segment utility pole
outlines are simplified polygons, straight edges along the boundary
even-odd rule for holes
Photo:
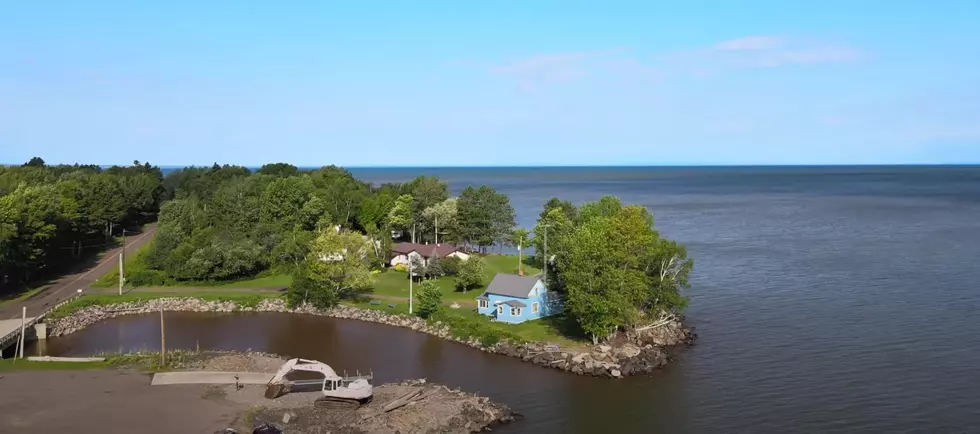
[[[124,263],[126,244],[125,238],[125,234],[126,230],[124,228],[122,231],[122,250],[119,257],[119,273],[118,292],[121,297],[125,279],[124,276]]]
[[[164,322],[163,309],[161,304],[160,312],[161,336],[161,369],[166,363],[166,355],[165,334],[165,326]]]
[[[550,224],[541,224],[544,231],[543,236],[543,254],[544,258],[543,263],[543,279],[546,286],[547,284],[547,270],[548,266],[549,258],[547,254],[547,239],[548,229],[550,226]]]
[[[519,275],[522,276],[524,275],[522,264],[522,240],[519,240],[518,244],[519,260],[518,267]]]
[[[20,337],[19,344],[19,357],[22,358],[24,357],[24,346],[26,338],[25,332],[26,330],[26,306],[22,308],[22,320]]]
[[[435,235],[434,233],[435,239],[435,244],[437,245],[439,244],[438,239],[438,233],[439,235],[438,228],[438,216],[436,216],[434,217],[435,225]]]
[[[413,312],[413,283],[414,279],[413,270],[413,260],[411,256],[411,251],[407,256],[409,263],[408,269],[409,273],[410,283],[409,314],[411,315]]]

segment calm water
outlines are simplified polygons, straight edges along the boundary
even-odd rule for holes
[[[507,403],[529,417],[506,432],[769,433],[802,432],[980,432],[980,318],[980,167],[912,168],[850,168],[396,169],[354,169],[355,175],[374,182],[403,181],[424,172],[448,180],[456,193],[467,185],[490,184],[511,197],[521,226],[531,227],[543,202],[553,195],[579,203],[608,193],[651,208],[661,232],[688,245],[696,262],[688,314],[700,335],[700,342],[659,375],[616,382],[582,378],[488,355],[411,332],[322,319],[263,316],[187,317],[170,321],[182,345],[246,347],[338,361],[346,368],[372,367],[383,378],[423,376],[485,393]],[[157,345],[154,318],[122,318],[50,343],[52,350],[67,353]],[[357,349],[355,354],[338,355],[337,347]],[[201,321],[214,325],[202,332]]]

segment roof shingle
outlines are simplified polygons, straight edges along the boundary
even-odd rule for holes
[[[532,288],[537,284],[540,279],[536,276],[521,276],[512,274],[498,273],[487,288],[484,294],[494,294],[522,298],[527,298]]]

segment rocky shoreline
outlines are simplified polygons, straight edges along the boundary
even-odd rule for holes
[[[448,326],[439,322],[431,323],[417,317],[345,306],[320,311],[307,305],[290,310],[282,299],[265,299],[253,307],[240,305],[231,301],[207,301],[195,298],[160,298],[143,301],[83,307],[62,318],[49,320],[49,336],[63,336],[78,331],[98,322],[119,316],[152,313],[160,311],[193,312],[276,312],[315,315],[343,319],[350,319],[407,328],[466,345],[486,352],[514,357],[544,367],[559,369],[581,375],[614,378],[654,372],[670,360],[666,347],[691,344],[696,335],[678,319],[646,332],[633,342],[611,345],[600,345],[583,349],[564,348],[543,342],[519,343],[503,341],[488,347],[475,338],[463,339],[453,337]]]

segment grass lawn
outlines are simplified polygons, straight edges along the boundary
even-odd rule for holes
[[[143,256],[148,250],[152,244],[152,240],[134,251],[127,251],[124,261],[124,268],[127,273],[131,271],[144,268]],[[89,286],[99,288],[104,288],[117,287],[119,275],[117,265],[101,276]],[[116,263],[118,265],[118,258]]]
[[[28,290],[20,293],[8,294],[0,297],[0,307],[6,303],[20,301],[32,296],[45,287],[42,285]]]
[[[449,276],[433,279],[443,294],[443,300],[448,303],[457,302],[466,307],[476,307],[475,298],[481,294],[497,273],[507,273],[516,274],[518,269],[518,257],[511,255],[488,255],[481,256],[486,265],[484,282],[480,287],[464,292],[456,290],[454,286],[454,278]],[[408,272],[400,272],[389,269],[375,277],[374,294],[387,297],[399,297],[407,299],[409,295]],[[541,270],[524,265],[525,275],[534,275]]]
[[[73,370],[100,369],[108,367],[108,363],[104,361],[98,362],[42,362],[11,358],[12,359],[0,359],[0,372],[35,370]]]

